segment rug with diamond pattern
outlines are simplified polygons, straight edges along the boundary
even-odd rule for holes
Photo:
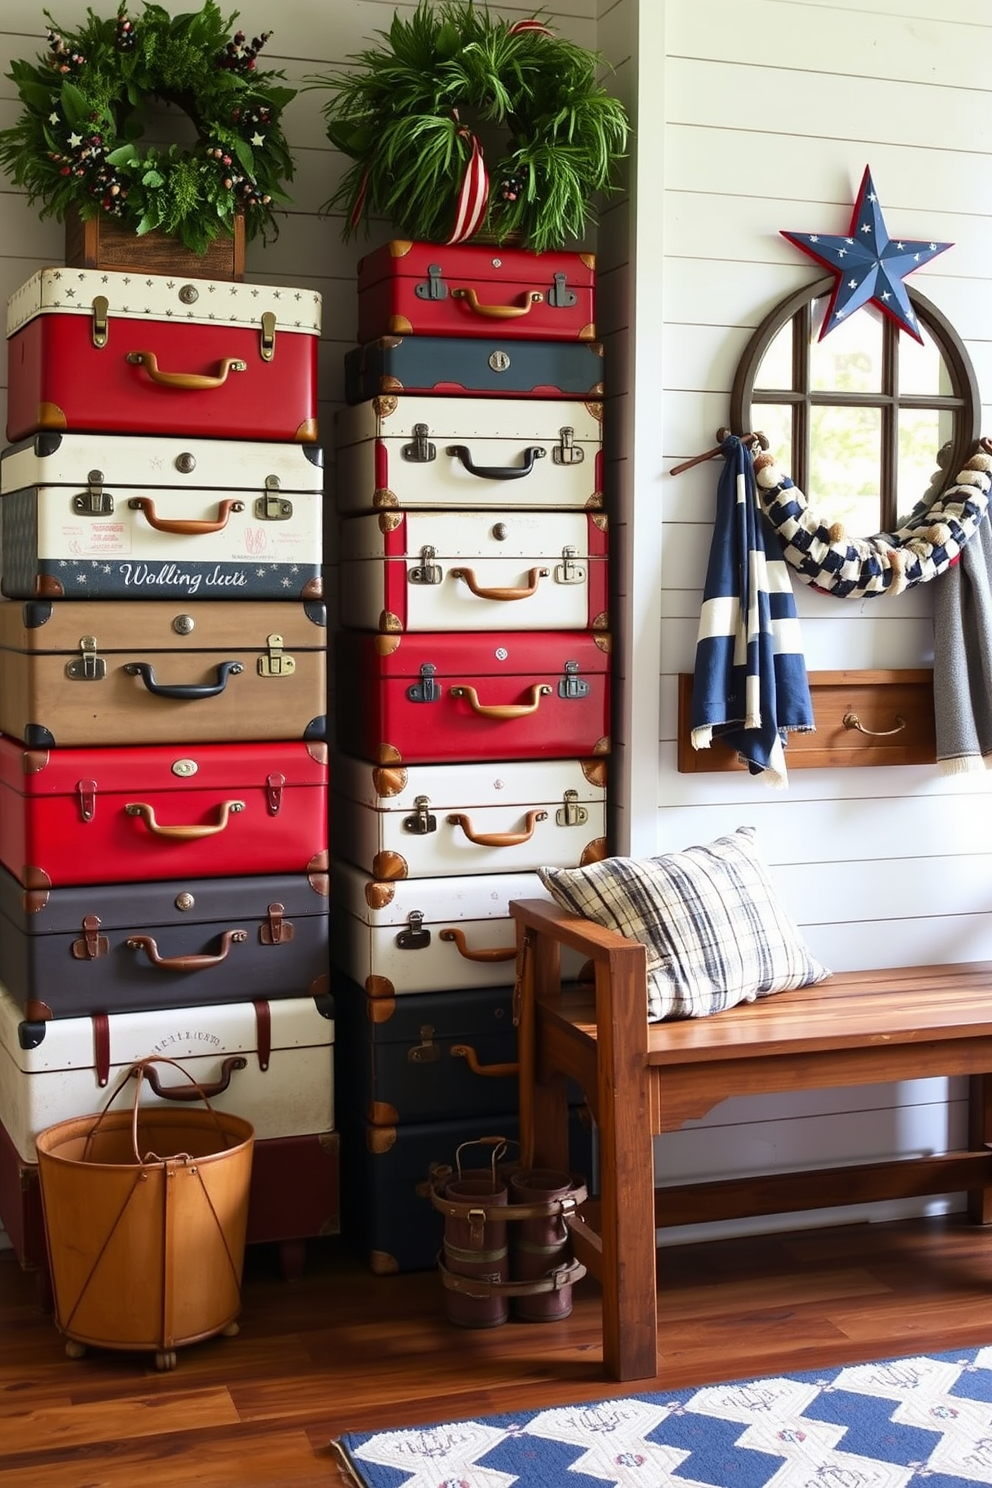
[[[335,1444],[360,1488],[885,1488],[961,1488],[965,1484],[992,1484],[992,1346],[613,1399],[419,1427],[343,1435]]]

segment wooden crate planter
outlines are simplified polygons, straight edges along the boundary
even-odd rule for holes
[[[175,239],[155,230],[141,236],[115,218],[102,214],[83,222],[73,210],[66,220],[65,260],[67,267],[175,275],[184,278],[198,278],[226,281],[243,281],[244,275],[245,239],[243,216],[236,216],[233,235],[223,231],[202,256],[192,252]]]

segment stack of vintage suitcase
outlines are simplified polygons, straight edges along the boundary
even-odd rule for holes
[[[119,1075],[143,1055],[160,1054],[181,1061],[217,1107],[247,1117],[256,1130],[248,1240],[279,1242],[287,1271],[300,1266],[307,1236],[337,1230],[338,1191],[333,1092],[333,1016],[328,977],[328,748],[326,734],[326,625],[322,573],[322,463],[315,418],[320,296],[314,292],[168,275],[67,267],[41,270],[13,295],[8,305],[8,445],[0,458],[0,1204],[0,1217],[25,1266],[43,1265],[33,1139],[49,1123],[100,1109]],[[189,1099],[191,1086],[181,1077],[147,1099]]]
[[[609,749],[607,527],[602,495],[602,349],[595,341],[594,259],[474,246],[390,242],[360,262],[358,345],[345,357],[347,406],[336,419],[336,505],[340,517],[340,630],[334,638],[338,752],[332,767],[332,960],[337,1008],[338,1121],[342,1132],[342,1222],[378,1273],[434,1267],[442,1237],[442,1218],[422,1195],[432,1166],[472,1162],[465,1144],[517,1131],[513,899],[544,894],[535,870],[542,865],[573,866],[605,855],[606,759]],[[576,1115],[576,1166],[588,1174],[591,1137]]]

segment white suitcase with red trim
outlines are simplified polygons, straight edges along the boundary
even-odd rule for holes
[[[608,630],[607,518],[602,512],[516,510],[488,511],[384,511],[342,520],[340,542],[341,622],[347,627],[381,633],[508,630]]]
[[[206,1090],[211,1106],[245,1117],[254,1125],[257,1139],[297,1137],[334,1128],[333,1051],[335,1023],[331,996],[225,1004],[28,1022],[7,989],[0,985],[0,1121],[23,1160],[34,1163],[37,1132],[66,1118],[100,1112],[121,1076],[138,1060],[153,1055],[175,1060]],[[163,1090],[193,1088],[181,1071],[159,1066],[155,1076]],[[142,1103],[160,1102],[148,1081],[142,1081]],[[113,1105],[125,1107],[134,1095],[129,1081]]]
[[[602,403],[570,400],[503,399],[404,395],[380,396],[340,411],[336,417],[337,474],[336,503],[341,514],[389,508],[497,508],[505,506],[559,509],[600,509],[603,504],[602,459]]]
[[[541,866],[577,866],[606,856],[606,763],[605,758],[401,767],[378,767],[340,755],[331,763],[333,798],[330,810],[332,852],[379,880],[532,872]]]

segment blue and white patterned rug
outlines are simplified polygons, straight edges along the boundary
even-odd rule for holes
[[[876,1488],[963,1488],[964,1484],[992,1484],[992,1346],[680,1390],[413,1428],[343,1435],[336,1444],[360,1488]]]

